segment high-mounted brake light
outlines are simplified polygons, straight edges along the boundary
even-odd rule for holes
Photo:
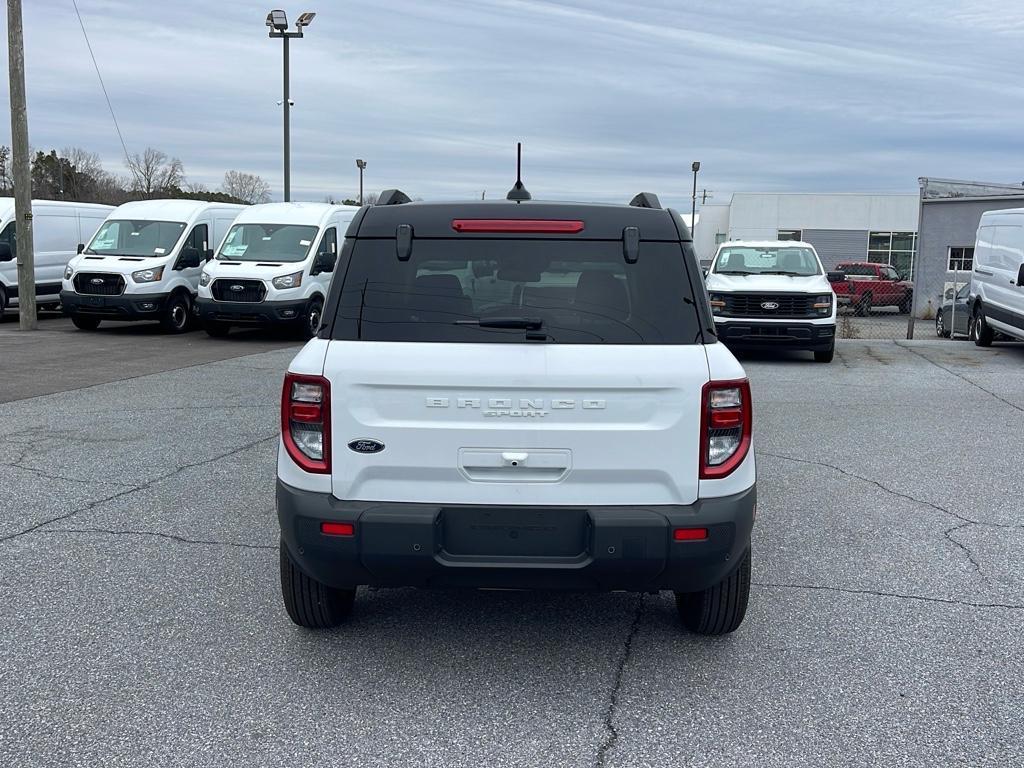
[[[283,385],[281,409],[281,428],[283,444],[290,458],[304,471],[317,474],[329,474],[331,470],[330,431],[330,393],[329,382],[321,376],[315,376],[287,373]]]
[[[540,220],[518,219],[454,219],[451,227],[456,231],[462,233],[511,233],[534,234],[575,234],[584,230],[584,221],[576,220]]]
[[[702,396],[701,417],[701,440],[700,479],[718,479],[730,475],[746,458],[751,444],[752,430],[752,408],[749,381],[745,380],[711,381],[704,385]]]

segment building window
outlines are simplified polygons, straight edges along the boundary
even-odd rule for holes
[[[796,229],[778,229],[778,241],[802,241],[802,230]]]
[[[970,272],[973,268],[974,247],[949,247],[948,252],[948,266],[947,271],[952,272]]]
[[[905,275],[908,279],[912,278],[911,271],[917,247],[917,234],[913,232],[869,232],[867,259],[870,262],[889,265],[895,268],[900,274]]]

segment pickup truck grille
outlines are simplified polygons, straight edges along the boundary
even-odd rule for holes
[[[236,279],[227,278],[214,280],[211,286],[211,293],[216,301],[255,303],[259,303],[264,300],[266,293],[266,288],[263,282],[259,280]]]
[[[813,308],[813,296],[805,294],[721,294],[726,305],[719,314],[723,316],[740,317],[799,318],[815,316]]]
[[[84,295],[121,295],[125,289],[125,280],[121,275],[113,274],[79,272],[74,278],[73,282],[77,293]]]

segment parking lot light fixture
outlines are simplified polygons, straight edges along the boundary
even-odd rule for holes
[[[268,12],[266,19],[266,26],[270,28],[269,34],[270,38],[281,38],[283,43],[283,97],[280,103],[283,109],[283,140],[284,148],[283,153],[284,181],[283,198],[285,202],[290,202],[290,109],[293,103],[289,97],[289,39],[294,38],[300,38],[304,36],[303,29],[309,26],[315,16],[315,12],[304,12],[299,16],[294,30],[289,30],[286,12],[278,9]]]
[[[363,173],[367,166],[366,160],[361,159],[356,159],[356,165],[359,170],[359,205],[363,206]]]
[[[697,175],[700,169],[700,161],[694,161],[691,166],[693,174],[693,186],[691,212],[691,224],[690,228],[692,237],[695,230],[695,213],[697,194]]]

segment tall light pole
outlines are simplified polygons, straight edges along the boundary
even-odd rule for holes
[[[695,214],[697,194],[697,176],[700,169],[700,162],[695,160],[692,164],[693,180],[692,205],[691,208],[691,236],[692,238],[696,223]]]
[[[356,165],[359,170],[359,196],[358,200],[361,207],[363,204],[363,173],[367,166],[366,160],[361,159],[356,159]]]
[[[22,331],[37,329],[33,234],[33,220],[31,206],[31,180],[25,82],[22,16],[20,0],[8,0],[8,30],[10,97],[12,140],[12,165],[15,201],[17,274],[19,301],[19,326]]]
[[[283,10],[271,10],[266,17],[266,26],[270,28],[269,37],[283,39],[283,98],[281,103],[283,107],[284,181],[284,202],[290,202],[290,107],[292,103],[289,96],[289,39],[303,37],[303,29],[311,23],[316,14],[312,12],[305,12],[300,15],[296,23],[294,31],[290,31],[288,27],[287,15]]]

